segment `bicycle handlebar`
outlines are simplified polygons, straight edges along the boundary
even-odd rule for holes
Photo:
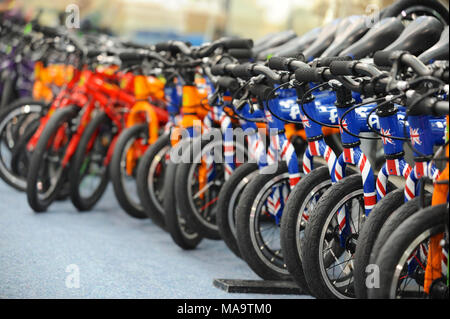
[[[398,61],[406,66],[410,67],[417,73],[422,76],[430,75],[432,73],[423,62],[415,56],[405,51],[379,51],[374,54],[374,63],[379,66],[384,66],[391,67],[395,61]]]
[[[449,102],[447,101],[438,100],[436,97],[424,97],[420,94],[414,92],[411,94],[407,94],[407,105],[413,105],[413,108],[411,108],[409,114],[412,115],[417,115],[426,114],[434,116],[444,116],[449,114]]]
[[[338,76],[366,76],[375,77],[379,76],[383,73],[375,67],[369,64],[358,61],[335,61],[330,64],[330,71],[333,75]]]
[[[250,50],[253,45],[253,40],[249,39],[220,39],[207,45],[197,48],[191,48],[189,44],[184,42],[178,41],[170,41],[157,44],[153,46],[153,49],[158,52],[161,51],[167,51],[173,54],[180,53],[195,58],[202,58],[207,57],[213,54],[215,50],[221,47],[226,50],[237,49],[241,49]],[[239,54],[235,50],[235,54]]]

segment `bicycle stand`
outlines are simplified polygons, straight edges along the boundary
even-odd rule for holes
[[[307,294],[292,281],[282,281],[260,280],[250,280],[228,279],[214,279],[213,284],[215,287],[225,291],[229,293],[250,293],[271,294],[275,294],[292,295],[296,294],[301,295]]]

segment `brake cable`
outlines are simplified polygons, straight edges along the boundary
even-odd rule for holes
[[[271,114],[272,115],[279,120],[284,122],[298,124],[302,122],[291,121],[293,120],[284,119],[280,117],[273,112],[269,106],[269,101],[276,91],[289,85],[290,83],[290,81],[288,81],[271,90],[267,96],[266,98],[265,105],[268,110]]]
[[[352,111],[359,107],[369,104],[384,100],[386,98],[382,97],[384,98],[379,98],[377,99],[364,102],[354,105],[344,112],[339,121],[339,127],[346,133],[352,136],[360,139],[375,140],[379,140],[380,138],[378,137],[362,136],[352,133],[347,129],[343,126],[343,121],[348,114]]]
[[[308,119],[317,124],[322,126],[334,128],[338,128],[338,126],[330,125],[323,123],[320,122],[314,119],[305,111],[304,106],[304,99],[309,93],[318,88],[324,87],[325,86],[329,84],[327,83],[323,83],[310,89],[303,94],[300,104],[302,111]],[[281,118],[273,112],[269,106],[269,105],[268,101],[275,92],[279,89],[291,83],[292,82],[288,81],[275,88],[268,94],[266,103],[266,107],[273,116],[278,119],[284,122],[295,124],[303,124],[302,120],[301,122],[297,121],[285,119]]]
[[[370,123],[369,120],[371,115],[380,107],[390,102],[391,102],[391,100],[399,98],[404,96],[407,93],[404,93],[393,97],[389,100],[381,103],[375,107],[369,112],[367,117],[366,119],[366,123],[370,130],[377,135],[381,137],[395,139],[395,140],[408,141],[409,139],[404,137],[400,137],[390,136],[383,134],[375,129]]]
[[[425,98],[430,96],[441,91],[443,89],[441,88],[436,88],[432,90],[431,90],[422,96],[412,103],[412,105],[408,108],[404,121],[406,122],[408,118],[409,112],[416,104]],[[407,144],[410,149],[414,152],[418,154],[422,157],[432,159],[432,156],[428,155],[425,154],[418,150],[414,147],[409,139],[406,144]],[[404,125],[403,128],[403,132],[406,137],[407,134],[406,129],[406,125]]]

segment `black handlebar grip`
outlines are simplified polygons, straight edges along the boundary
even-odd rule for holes
[[[272,92],[273,88],[269,86],[261,84],[256,84],[250,87],[250,92],[255,96],[264,100],[268,98],[269,94]]]
[[[155,51],[159,52],[160,51],[170,51],[172,47],[171,43],[169,42],[163,42],[155,44]]]
[[[139,60],[143,59],[143,57],[142,53],[132,50],[134,51],[126,51],[119,53],[119,58],[122,62],[123,61]]]
[[[226,74],[225,69],[225,64],[216,64],[211,67],[211,73],[214,75],[219,76],[224,75]]]
[[[319,82],[320,80],[315,69],[311,68],[305,68],[298,68],[295,72],[295,79],[300,82]]]
[[[276,70],[287,71],[289,71],[289,64],[294,60],[293,58],[277,57],[271,57],[268,64],[269,68]]]
[[[101,54],[102,52],[101,50],[95,49],[89,49],[86,54],[86,57],[91,58],[95,57]]]
[[[355,75],[353,71],[354,63],[356,61],[335,61],[330,63],[330,71],[333,75],[340,76]]]
[[[232,72],[234,76],[244,79],[248,79],[252,77],[252,73],[250,67],[252,66],[249,64],[242,64],[240,65],[239,65],[234,68],[233,68]]]
[[[147,45],[140,44],[130,41],[124,41],[120,43],[124,46],[124,47],[132,49],[147,49],[150,47]]]
[[[253,46],[253,40],[251,39],[228,39],[223,41],[223,46],[227,49],[251,49]]]
[[[437,101],[433,106],[433,112],[435,116],[442,116],[449,115],[449,101]]]
[[[59,33],[57,29],[52,27],[44,26],[39,26],[37,31],[39,31],[45,35],[46,36],[51,37],[55,37],[59,36]]]
[[[350,61],[353,59],[349,56],[344,56],[340,57],[328,57],[320,58],[318,62],[319,62],[319,66],[323,66],[326,67],[330,66],[331,63],[337,61]]]
[[[240,87],[238,82],[237,79],[226,76],[225,76],[218,78],[217,84],[221,87],[222,87],[231,91],[235,91],[236,90]]]
[[[249,59],[253,57],[253,53],[251,49],[231,49],[227,51],[231,56],[237,59]]]
[[[377,66],[381,66],[388,67],[392,66],[392,60],[391,60],[393,52],[389,51],[378,51],[374,54],[373,58],[374,62]]]
[[[441,80],[442,80],[446,83],[448,83],[449,79],[449,72],[447,69],[446,72],[445,70],[441,76],[440,75]]]

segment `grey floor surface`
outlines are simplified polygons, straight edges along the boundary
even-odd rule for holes
[[[214,287],[212,283],[214,278],[258,279],[243,261],[235,257],[221,241],[204,240],[195,251],[183,251],[174,244],[169,235],[147,220],[135,220],[121,211],[110,187],[93,211],[79,214],[69,201],[54,203],[46,213],[34,214],[27,203],[25,194],[15,191],[0,180],[0,298],[201,298],[223,299],[228,298],[311,298],[303,295],[229,294]],[[71,287],[77,283],[75,278],[78,270],[79,288]]]

